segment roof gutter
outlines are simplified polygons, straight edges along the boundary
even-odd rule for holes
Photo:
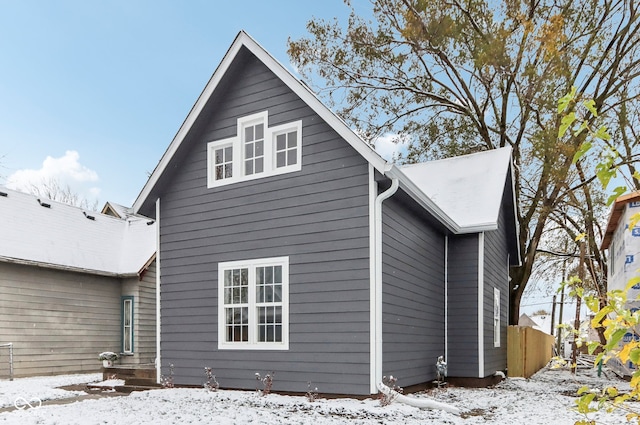
[[[62,265],[58,264],[41,262],[32,260],[28,260],[4,256],[0,256],[0,262],[38,267],[41,268],[72,272],[89,274],[93,275],[117,278],[135,277],[139,276],[137,272],[120,273],[77,267]]]

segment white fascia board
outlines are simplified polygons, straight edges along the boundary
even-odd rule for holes
[[[282,65],[251,37],[242,30],[236,38],[189,113],[134,203],[133,207],[134,213],[138,211],[149,195],[181,144],[192,126],[240,50],[244,46],[261,61],[279,78],[341,136],[360,154],[382,174],[389,164],[374,149],[347,126],[345,122],[323,104],[311,90]]]

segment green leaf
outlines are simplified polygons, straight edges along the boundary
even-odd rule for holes
[[[613,307],[609,305],[604,306],[600,311],[598,311],[592,320],[592,323],[598,323],[608,314],[612,312],[613,312]]]
[[[574,131],[574,136],[578,136],[580,134],[586,129],[588,128],[588,125],[586,121],[583,121],[579,127],[579,128]]]
[[[603,164],[599,164],[596,168],[597,169],[596,174],[603,188],[607,187],[609,182],[616,174],[616,170],[610,168]]]
[[[591,141],[586,141],[581,144],[581,145],[578,150],[574,155],[572,162],[574,165],[579,160],[591,149],[592,145]]]
[[[597,110],[595,107],[595,101],[592,99],[590,99],[585,101],[584,100],[583,104],[591,113],[594,117],[597,117],[598,115]]]
[[[558,104],[558,113],[560,113],[564,112],[569,105],[574,99],[576,94],[577,88],[573,85],[570,91],[570,92],[566,94],[566,95],[559,99]]]
[[[593,137],[603,140],[607,141],[611,140],[611,137],[608,132],[607,128],[603,125],[604,126],[599,127],[597,131],[594,133]]]
[[[605,346],[605,350],[610,350],[614,348],[618,345],[619,342],[627,332],[627,329],[617,329],[612,335],[609,340]]]
[[[636,348],[630,352],[629,359],[636,365],[638,365],[640,361],[640,349]]]
[[[608,206],[612,205],[615,200],[619,197],[626,192],[627,188],[624,186],[619,186],[613,190],[613,194],[608,197],[607,202],[607,206]]]
[[[590,391],[590,389],[587,385],[580,387],[577,392],[577,395],[581,395]]]
[[[562,138],[570,126],[575,122],[576,118],[576,114],[572,112],[562,117],[561,123],[558,134],[558,138]]]
[[[589,309],[590,310],[595,313],[599,310],[599,301],[597,297],[589,296],[588,295],[585,299],[586,304]]]
[[[596,349],[600,346],[600,343],[597,341],[591,341],[587,343],[587,346],[589,355],[592,355]]]

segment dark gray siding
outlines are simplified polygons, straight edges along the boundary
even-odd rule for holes
[[[478,377],[478,251],[479,243],[477,234],[449,236],[448,245],[448,368],[448,375],[454,377]]]
[[[485,375],[488,376],[499,370],[505,371],[507,359],[506,339],[508,320],[508,288],[509,282],[508,265],[507,216],[507,209],[501,208],[498,227],[496,231],[485,232],[484,287],[484,329]],[[499,289],[501,298],[500,315],[500,347],[494,347],[494,288]]]
[[[169,364],[174,364],[176,384],[200,385],[204,380],[203,367],[212,367],[222,388],[256,389],[255,373],[275,372],[274,390],[305,392],[309,380],[320,392],[369,394],[369,274],[368,165],[355,151],[262,64],[246,52],[240,54],[219,87],[183,144],[162,180],[160,225],[161,239],[161,342],[163,374],[167,374]],[[290,255],[290,347],[289,351],[218,350],[218,324],[217,269],[220,262]],[[207,189],[206,142],[235,136],[237,118],[268,109],[270,126],[303,119],[303,168],[299,172]]]
[[[413,203],[405,198],[401,202],[399,196],[394,196],[385,201],[383,205],[383,350],[383,375],[392,375],[398,378],[398,383],[403,386],[418,384],[435,379],[435,364],[438,356],[444,355],[444,282],[445,248],[444,235],[427,222]]]

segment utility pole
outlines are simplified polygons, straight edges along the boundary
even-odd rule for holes
[[[556,302],[556,295],[553,295],[552,307],[551,320],[551,324],[550,335],[554,335],[555,322]]]
[[[560,299],[559,318],[558,323],[562,325],[563,317],[563,309],[564,305],[565,289],[563,285],[561,294]],[[557,336],[557,353],[560,354],[562,346],[562,328],[559,328]],[[563,268],[563,282],[566,281],[565,271],[566,265],[566,259]]]

